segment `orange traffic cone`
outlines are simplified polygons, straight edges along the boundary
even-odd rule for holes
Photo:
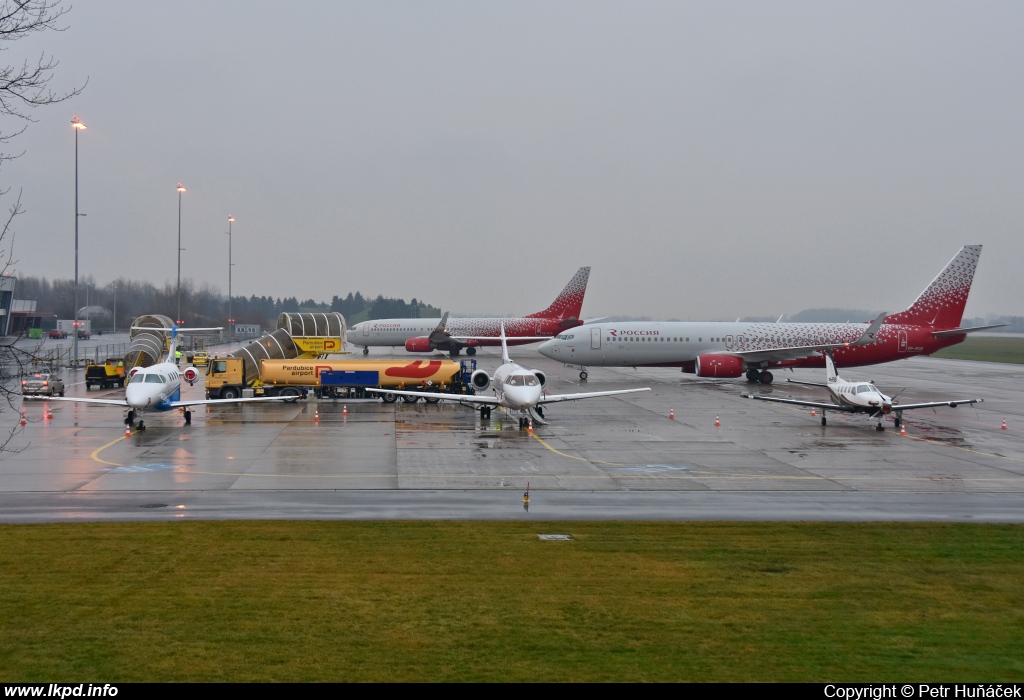
[[[900,434],[901,438],[907,436],[905,425],[906,424],[901,422]]]
[[[343,405],[343,411],[342,415],[344,416],[348,416],[347,405]]]
[[[718,415],[716,415],[715,423],[715,427],[720,427],[720,420]]]
[[[674,421],[674,409],[672,408],[670,408],[669,419],[673,419]]]
[[[528,432],[529,434],[533,434],[533,427],[532,418],[530,418],[528,424]]]
[[[1007,430],[1007,424],[1005,419],[1003,419],[1001,429],[1003,430]]]
[[[20,426],[26,426],[27,422],[26,409],[22,408],[21,415]]]
[[[314,418],[314,422],[318,422],[320,421],[318,409],[315,412]]]
[[[131,436],[131,426],[130,424],[126,424],[125,435],[126,438]]]
[[[814,417],[817,415],[815,407],[812,407],[810,415],[813,417]]]
[[[44,420],[47,420],[52,419],[52,413],[51,413],[49,405],[47,404],[44,408]]]

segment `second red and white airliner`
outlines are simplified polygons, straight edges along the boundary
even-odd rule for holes
[[[547,339],[567,329],[581,325],[580,314],[591,267],[581,267],[551,305],[545,310],[523,317],[448,318],[448,313],[442,318],[396,318],[365,321],[352,326],[346,335],[347,342],[364,348],[363,353],[368,353],[371,346],[403,347],[410,352],[424,352],[445,351],[456,357],[463,347],[468,355],[474,355],[476,346],[501,346],[500,333],[503,324],[509,345],[518,345]]]

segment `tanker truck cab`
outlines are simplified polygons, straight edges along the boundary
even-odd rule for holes
[[[211,399],[223,398],[227,399],[240,398],[245,384],[244,371],[244,364],[240,358],[227,357],[225,358],[212,358],[209,362],[206,369],[206,398]]]

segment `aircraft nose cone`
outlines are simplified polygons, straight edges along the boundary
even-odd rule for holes
[[[542,355],[550,357],[550,353],[557,351],[559,343],[556,339],[551,339],[540,344],[537,349]]]

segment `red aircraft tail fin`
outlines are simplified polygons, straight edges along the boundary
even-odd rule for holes
[[[543,311],[532,314],[526,317],[563,320],[572,318],[579,319],[591,267],[581,267],[550,306]]]
[[[951,261],[907,310],[885,318],[887,324],[904,324],[921,325],[942,328],[957,328],[960,324],[982,248],[981,244],[963,247]]]

